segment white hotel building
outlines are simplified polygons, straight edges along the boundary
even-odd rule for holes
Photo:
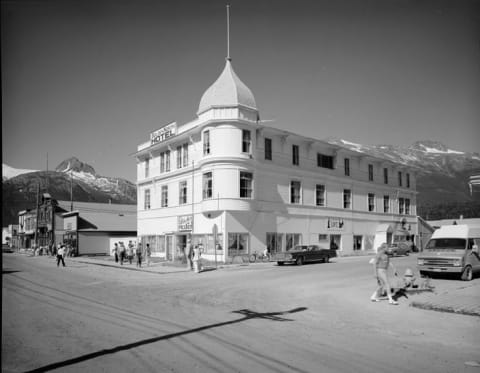
[[[340,256],[376,250],[380,243],[393,241],[396,235],[417,235],[415,174],[403,165],[373,157],[322,141],[261,124],[256,103],[252,92],[234,73],[228,58],[225,67],[218,79],[206,91],[201,99],[196,119],[186,124],[171,123],[152,133],[148,141],[138,146],[135,156],[137,161],[138,211],[138,235],[144,244],[149,242],[154,255],[171,260],[180,257],[189,235],[195,244],[202,243],[204,248],[203,258],[225,261],[229,256],[262,252],[267,247],[273,252],[286,250],[298,243],[317,244],[326,247],[336,244]],[[214,230],[217,238],[216,253],[214,249]]]

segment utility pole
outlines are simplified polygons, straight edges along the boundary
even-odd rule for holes
[[[72,170],[70,170],[70,201],[71,199],[70,211],[73,211],[73,183],[72,174]]]
[[[37,248],[38,238],[39,214],[39,201],[40,185],[40,181],[37,185],[36,207],[36,215],[35,230],[34,239],[35,251]]]

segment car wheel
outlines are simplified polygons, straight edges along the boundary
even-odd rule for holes
[[[304,262],[303,257],[298,257],[296,260],[296,264],[300,266],[303,265]]]
[[[280,266],[283,266],[284,264],[284,262],[278,262],[276,263]]]
[[[466,281],[471,281],[473,277],[473,273],[472,268],[471,266],[466,266],[462,273],[461,278],[461,280]]]

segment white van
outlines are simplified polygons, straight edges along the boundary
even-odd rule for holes
[[[480,227],[470,227],[466,225],[449,225],[443,226],[436,230],[427,244],[424,250],[419,256],[417,260],[417,265],[421,275],[427,275],[431,273],[458,273],[463,281],[471,281],[475,273],[480,272],[480,257],[479,253],[480,239]]]

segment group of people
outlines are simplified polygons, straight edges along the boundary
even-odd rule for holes
[[[200,243],[196,245],[193,245],[191,240],[190,237],[187,241],[186,252],[186,256],[187,260],[188,268],[196,273],[197,273],[201,272],[202,268],[201,267],[201,255],[203,251],[203,245],[204,244]]]
[[[132,264],[135,257],[136,259],[136,266],[140,268],[144,259],[148,267],[150,265],[151,255],[151,249],[149,244],[147,243],[144,250],[142,249],[142,245],[140,242],[136,247],[132,240],[130,240],[127,247],[125,247],[124,242],[114,243],[113,253],[116,263],[120,262],[123,266],[123,262],[128,260],[129,263]]]

